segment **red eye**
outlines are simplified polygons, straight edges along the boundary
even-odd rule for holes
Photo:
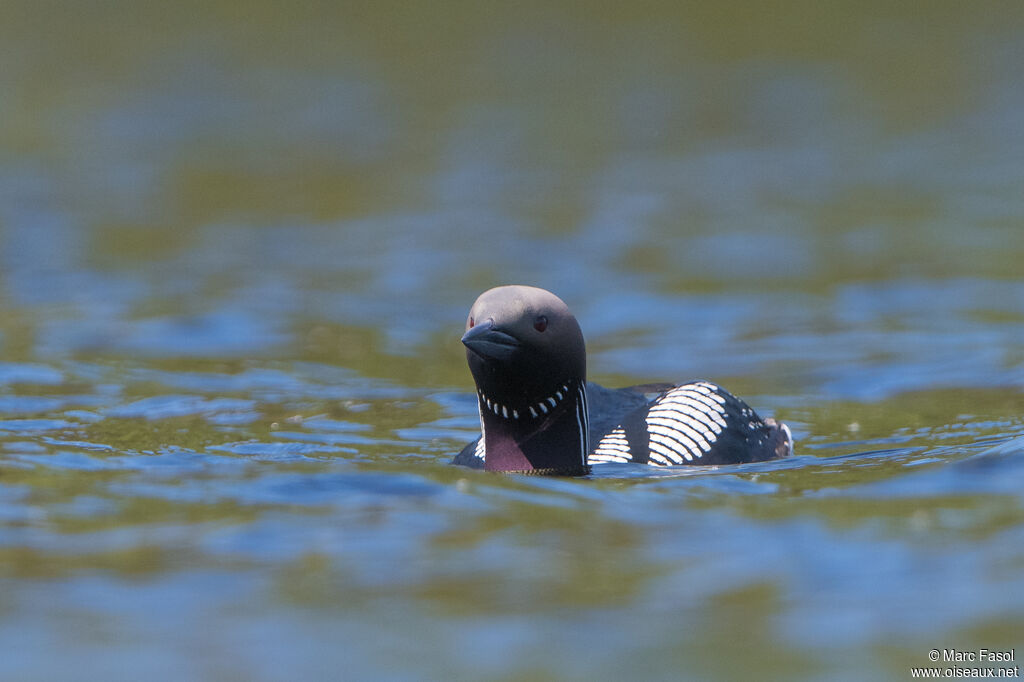
[[[470,315],[468,322],[468,324],[469,328],[470,328],[474,327],[475,323],[474,318]]]
[[[539,332],[544,332],[547,327],[548,321],[545,315],[540,315],[535,319],[534,324],[534,328]]]

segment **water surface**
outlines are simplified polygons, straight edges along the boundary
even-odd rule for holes
[[[215,3],[86,7],[9,2],[0,31],[0,487],[0,677],[23,680],[120,679],[906,679],[932,648],[1024,648],[1024,123],[1022,12],[1016,5],[901,7],[817,4],[778,13],[734,3],[496,8],[457,2],[419,8]],[[590,377],[608,385],[702,378],[717,381],[794,428],[798,456],[781,462],[718,468],[648,469],[606,464],[582,480],[495,476],[446,464],[479,425],[459,336],[468,306],[483,288],[514,281],[552,288],[572,306],[588,339]]]

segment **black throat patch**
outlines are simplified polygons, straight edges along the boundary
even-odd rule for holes
[[[480,391],[478,397],[483,433],[482,444],[486,470],[496,471],[559,475],[581,475],[589,473],[586,460],[589,449],[588,418],[585,387],[582,381],[570,381],[557,388],[551,394],[540,399],[513,405],[501,404]]]

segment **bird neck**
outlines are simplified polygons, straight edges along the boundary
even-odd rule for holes
[[[529,402],[505,404],[493,399],[480,389],[478,396],[484,451],[485,469],[493,471],[557,475],[582,475],[588,473],[587,458],[589,451],[589,415],[587,409],[585,381],[571,380],[560,385],[550,394]]]

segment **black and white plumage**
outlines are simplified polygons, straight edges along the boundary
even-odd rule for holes
[[[562,300],[546,290],[523,286],[506,286],[489,290],[478,298],[470,312],[462,340],[467,349],[467,359],[476,384],[482,434],[457,455],[452,463],[497,471],[570,475],[588,473],[590,465],[611,462],[629,462],[661,466],[687,464],[725,464],[767,460],[792,455],[792,438],[789,428],[771,419],[761,419],[746,403],[714,384],[702,381],[674,386],[663,384],[611,390],[586,381],[585,344],[577,322]]]

